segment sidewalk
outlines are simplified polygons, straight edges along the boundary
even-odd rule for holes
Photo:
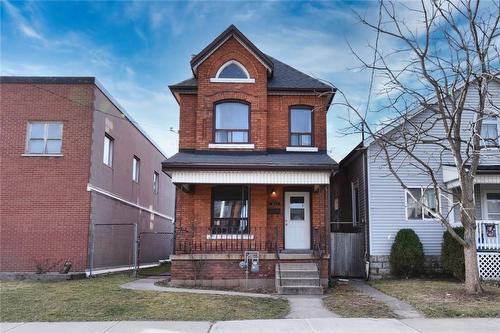
[[[500,318],[482,319],[467,318],[463,319],[406,319],[402,320],[390,319],[342,318],[319,318],[315,319],[292,319],[235,321],[217,322],[213,324],[209,322],[151,321],[91,322],[27,323],[0,323],[0,332],[19,333],[113,333],[231,333],[237,332],[246,333],[371,333],[443,333],[500,332]]]

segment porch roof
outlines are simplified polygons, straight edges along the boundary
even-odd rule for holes
[[[479,165],[477,169],[476,176],[474,180],[474,184],[500,184],[500,165]],[[453,188],[459,186],[458,174],[454,165],[443,165],[443,179],[446,184],[448,188]]]
[[[304,171],[313,170],[322,170],[333,171],[339,166],[326,152],[285,152],[279,151],[275,152],[267,151],[262,152],[246,151],[239,152],[203,151],[181,151],[171,157],[162,163],[163,171],[167,172],[173,170],[191,170],[195,169],[210,170],[300,170]]]

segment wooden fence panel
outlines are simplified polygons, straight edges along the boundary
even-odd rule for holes
[[[347,233],[333,232],[331,235],[331,267],[333,276],[348,277],[363,277],[365,269],[364,258],[364,233],[362,232]]]

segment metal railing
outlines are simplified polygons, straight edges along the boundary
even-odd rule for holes
[[[492,220],[476,220],[476,233],[477,249],[482,250],[500,250],[500,221]]]
[[[208,253],[224,253],[233,252],[256,251],[267,253],[274,253],[283,249],[283,234],[277,231],[274,226],[264,227],[248,227],[245,232],[241,232],[241,228],[219,228],[190,226],[192,227],[178,227],[176,230],[176,239],[175,248],[177,254]],[[321,254],[327,252],[327,236],[326,232],[322,232],[318,229],[314,229],[313,232],[312,248],[316,253]]]

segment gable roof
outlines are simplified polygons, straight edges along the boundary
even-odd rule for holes
[[[232,24],[208,45],[205,48],[192,58],[190,62],[193,74],[196,78],[197,67],[230,38],[233,37],[240,43],[250,52],[267,68],[269,77],[273,76],[273,62],[263,53]]]
[[[303,91],[322,92],[335,91],[335,87],[326,84],[321,81],[306,74],[270,56],[266,56],[273,62],[274,72],[273,77],[268,80],[268,90],[273,91]],[[177,91],[191,91],[197,89],[197,78],[192,77],[173,85],[169,85],[169,89]]]

